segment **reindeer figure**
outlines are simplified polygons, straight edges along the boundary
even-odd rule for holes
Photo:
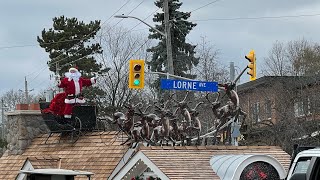
[[[189,92],[190,91],[187,91],[185,96],[183,100],[181,101],[180,102],[174,99],[172,100],[174,101],[178,104],[174,106],[177,107],[177,108],[174,113],[174,115],[176,115],[178,110],[180,110],[181,113],[186,121],[187,121],[189,127],[190,125],[191,127],[191,118],[188,108],[188,102],[186,100],[188,96]]]
[[[200,121],[198,116],[199,114],[200,113],[196,110],[198,106],[204,103],[205,102],[200,102],[198,103],[197,103],[195,107],[192,109],[190,109],[190,113],[191,117],[192,125],[191,127],[187,127],[188,130],[191,130],[191,133],[194,132],[196,133],[198,140],[197,138],[197,143],[195,144],[200,145],[200,141],[201,125],[201,121]]]
[[[150,142],[150,128],[149,123],[148,121],[150,117],[146,112],[151,106],[149,106],[151,105],[147,106],[145,110],[142,112],[140,108],[138,108],[139,112],[140,113],[136,113],[136,115],[140,116],[141,129],[140,134],[141,138],[148,142],[149,140]]]
[[[225,91],[226,94],[229,99],[227,102],[227,104],[221,107],[220,108],[221,104],[219,100],[220,94],[219,92],[217,98],[214,102],[210,102],[208,95],[207,93],[206,98],[210,103],[211,103],[213,112],[217,119],[218,123],[219,124],[215,126],[216,130],[214,142],[215,145],[216,141],[216,138],[218,133],[221,126],[226,123],[228,119],[232,119],[233,118],[236,120],[239,115],[244,115],[244,120],[247,114],[243,111],[242,111],[239,105],[239,99],[238,95],[234,89],[233,91],[233,89],[235,85],[233,84],[222,84],[224,85],[218,84],[223,87],[224,87]]]
[[[161,124],[161,118],[160,118],[155,114],[151,113],[151,114],[146,115],[146,119],[149,125],[152,129],[151,138],[150,136],[150,141],[152,144],[156,144],[155,143],[160,141],[160,136],[162,135],[160,135],[162,127]]]
[[[187,121],[183,120],[178,128],[179,136],[181,143],[182,146],[186,145],[185,144],[185,140],[187,140],[188,133],[186,132],[188,132],[187,127],[188,129]]]
[[[126,144],[129,141],[133,139],[135,142],[139,140],[139,133],[136,132],[136,130],[134,130],[134,122],[135,108],[137,106],[142,104],[140,103],[139,103],[135,105],[130,104],[128,105],[124,105],[128,110],[125,116],[122,112],[118,112],[114,113],[114,120],[111,122],[114,124],[118,124],[119,127],[121,131],[128,135],[128,136],[127,140],[120,144],[122,145]]]
[[[174,119],[170,119],[171,124],[172,128],[172,130],[170,132],[170,137],[172,137],[174,141],[182,140],[181,139],[180,133],[181,135],[181,133],[179,129],[178,120],[180,119],[176,118],[172,118]]]
[[[165,140],[167,145],[170,140],[173,143],[175,143],[171,136],[170,135],[170,131],[172,131],[172,126],[170,126],[170,117],[173,117],[173,115],[166,107],[169,101],[168,101],[164,104],[163,108],[159,107],[160,106],[155,105],[156,109],[156,111],[160,113],[160,118],[161,126],[158,126],[154,128],[154,132],[153,133],[159,133],[160,138],[160,142],[162,145],[162,140]],[[156,134],[155,134],[155,136],[159,136]]]
[[[173,99],[176,103],[175,107],[177,107],[177,108],[174,113],[174,115],[176,115],[179,109],[180,111],[180,113],[183,117],[186,122],[188,127],[186,131],[187,136],[186,134],[185,138],[187,139],[187,145],[191,145],[191,139],[192,121],[191,116],[189,110],[188,103],[190,103],[186,101],[187,97],[188,97],[189,91],[187,91],[185,96],[183,100],[179,102],[179,101]]]

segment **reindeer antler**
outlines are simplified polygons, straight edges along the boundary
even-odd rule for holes
[[[175,94],[176,93],[172,93],[169,97],[170,100],[171,98],[174,102],[179,103],[176,99],[172,98]]]
[[[138,106],[140,106],[139,109],[141,107],[142,109],[143,104],[140,102],[133,106],[133,108],[134,108]]]
[[[198,102],[194,108],[195,111],[196,109],[199,105],[200,105],[204,103],[205,102],[199,102],[199,104]]]
[[[206,93],[206,99],[209,101],[207,102],[214,103],[210,101],[209,97],[209,93]],[[220,97],[220,92],[216,92],[218,93],[218,95],[215,101],[213,102],[218,102],[218,101]]]
[[[220,95],[220,92],[216,92],[218,93],[218,95],[215,101],[216,103],[220,97],[221,93]]]
[[[154,105],[157,109],[161,110],[162,108],[155,104]]]
[[[170,99],[170,97],[163,105],[163,106],[166,110],[168,103],[169,105]]]
[[[186,102],[185,101],[189,93],[189,91],[187,91],[185,96],[182,102]]]
[[[180,110],[179,106],[178,109],[177,107],[173,114],[175,117],[178,111],[179,108]]]
[[[148,105],[143,112],[144,113],[146,113],[149,108],[153,106],[149,105]]]
[[[206,96],[205,96],[208,102],[211,103],[210,99],[209,98],[209,93],[206,93]]]

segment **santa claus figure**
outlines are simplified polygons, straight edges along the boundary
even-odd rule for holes
[[[72,109],[75,104],[81,104],[85,103],[85,100],[82,94],[81,95],[82,89],[83,87],[87,87],[92,85],[96,83],[96,79],[95,77],[91,78],[90,79],[81,77],[81,73],[79,72],[77,68],[71,68],[70,67],[69,72],[65,73],[65,77],[60,81],[58,83],[58,87],[60,88],[64,88],[64,91],[66,95],[64,112],[63,113],[65,118],[71,118],[72,113]]]

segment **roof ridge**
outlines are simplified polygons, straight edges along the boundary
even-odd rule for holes
[[[278,146],[234,146],[218,145],[200,146],[151,146],[145,147],[147,146],[140,145],[139,148],[139,150],[220,150],[224,149],[229,150],[233,150],[256,149],[282,149]]]

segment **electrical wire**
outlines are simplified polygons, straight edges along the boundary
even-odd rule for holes
[[[0,47],[0,50],[5,49],[19,48],[28,47],[38,46],[40,44],[27,44],[25,45],[18,45],[8,46],[4,46]],[[65,40],[53,42],[47,43],[41,43],[44,45],[50,45],[59,43],[70,42],[76,41],[83,40],[87,37],[85,36],[85,37],[82,38],[78,38],[69,40]],[[129,0],[124,4],[115,12],[106,20],[100,25],[101,27],[108,21],[117,13],[126,5],[132,0]],[[98,29],[93,30],[91,33],[90,32],[87,36],[88,36],[95,32]],[[73,48],[72,46],[69,50],[72,48]]]
[[[252,17],[243,17],[227,18],[215,18],[205,19],[191,20],[194,21],[226,21],[243,20],[250,20],[267,19],[277,19],[288,18],[292,18],[309,17],[320,16],[320,14],[301,14],[299,15],[291,15],[275,16],[268,16]]]
[[[27,44],[25,45],[18,45],[8,46],[4,46],[0,47],[0,50],[5,49],[19,48],[28,47],[36,46],[39,44]]]
[[[112,17],[123,8],[126,4],[130,2],[132,0],[128,0],[122,7],[121,5],[121,8],[110,16],[108,20]],[[129,12],[129,14],[131,13],[141,5],[145,0],[142,0],[136,7]],[[65,57],[67,58],[64,58],[58,61],[56,61],[52,63],[48,63],[49,66],[53,64],[53,63],[57,63],[62,61],[70,57]],[[82,48],[75,52],[76,53],[77,53],[84,49],[86,47]],[[103,22],[101,26],[107,21],[107,20]],[[82,59],[80,58],[76,60]],[[116,24],[117,25],[120,21]],[[98,28],[97,28],[98,30],[100,29]],[[66,63],[69,64],[71,63]],[[93,31],[92,33],[94,33]]]
[[[109,20],[117,13],[126,5],[132,0],[127,0],[125,4],[124,4],[115,12],[106,20],[97,28],[95,29],[90,33],[81,39],[84,40],[92,34],[96,32],[96,31],[100,29],[100,27],[104,24]],[[53,63],[48,63],[48,64],[43,67],[45,68],[42,68],[42,69],[31,81],[35,80],[41,73],[42,72],[44,71],[46,67],[52,65]],[[57,63],[62,61],[68,58],[67,56],[66,58],[64,58],[55,62],[54,63]],[[76,52],[74,53],[77,53],[84,49],[85,48],[82,48],[80,49]],[[57,59],[64,54],[61,54],[55,58],[53,59]],[[75,45],[73,46],[67,50],[67,52],[72,49],[72,48],[76,46]],[[35,74],[33,73],[28,73],[31,74]],[[34,72],[40,71],[38,70]]]
[[[135,26],[134,26],[128,30],[124,32],[123,33],[124,36],[127,32],[128,33],[134,31],[138,31],[142,30],[149,29],[149,28],[138,29],[134,30],[133,29],[140,25],[142,22],[137,23]],[[142,20],[144,21],[154,14],[155,13],[160,9],[162,8],[158,8],[158,9],[154,11]],[[101,35],[97,37],[101,37],[105,36],[106,33],[101,34],[103,35]],[[120,33],[113,33],[115,34],[119,34],[121,33],[122,35],[122,32],[118,32]]]
[[[162,8],[158,8],[158,9],[154,11],[145,18],[142,20],[145,21],[147,19],[159,10]],[[135,28],[143,22],[140,22],[137,24],[128,31],[133,31],[134,27]],[[147,27],[147,29],[148,29],[148,28]]]
[[[145,0],[142,0],[139,4],[130,11],[127,15],[129,15],[141,5]],[[122,20],[123,22],[123,19],[121,19],[114,25],[112,26],[117,26]]]
[[[192,10],[187,13],[191,14],[193,12],[197,11],[208,6],[217,2],[222,1],[220,0],[217,0],[213,1],[204,5]],[[170,21],[168,22],[173,21],[180,18],[184,16],[185,15],[180,15],[182,16],[179,16],[173,19],[169,20]]]
[[[78,61],[82,60],[82,59],[86,57],[82,57],[77,59],[60,66],[61,67],[65,67],[65,66]],[[47,66],[45,66],[44,69],[41,70],[30,82],[34,81],[42,72],[43,71],[44,71]],[[141,5],[145,0],[142,1],[133,9],[129,12],[129,14],[131,13]],[[63,60],[69,58],[67,57],[65,58],[64,58],[58,61],[54,62],[55,63],[57,63],[63,61]],[[143,45],[147,43],[146,41],[132,56],[137,53],[140,48],[142,48]],[[76,53],[82,50],[83,49],[85,49],[83,48],[81,49],[79,49]],[[53,63],[48,63],[49,66],[53,64]],[[109,17],[111,17],[115,14],[117,13],[115,13],[111,16]],[[151,16],[150,14],[147,18]],[[128,2],[131,0],[126,1]],[[120,21],[117,23],[118,24]]]
[[[222,1],[220,0],[216,0],[214,1],[213,1],[209,3],[195,9],[189,12],[190,13],[201,9],[206,7],[219,1]]]
[[[173,23],[174,26],[178,29],[179,33],[183,35],[190,43],[191,41],[191,44],[194,44],[191,40],[187,38],[187,34],[184,34],[180,28],[175,24]]]
[[[148,39],[141,45],[140,46],[128,59],[130,59],[142,48],[143,48],[144,45],[149,41],[151,40],[149,39]],[[63,65],[60,67],[63,67],[71,63],[73,63],[81,60],[86,57],[82,57],[80,58],[79,58],[73,61]],[[30,82],[30,83],[32,82],[37,78],[46,67],[45,66],[43,70],[42,68],[42,71],[39,72]],[[92,92],[87,92],[90,93],[94,93]],[[86,95],[88,95],[87,93]]]
[[[27,44],[23,45],[18,45],[6,46],[2,46],[1,45],[0,50],[5,49],[23,48],[26,47],[35,47],[40,45],[38,44]],[[59,41],[48,43],[44,43],[42,44],[48,45],[55,44],[59,43],[70,42],[78,40],[82,40],[80,39],[74,39],[72,40],[67,40]],[[133,31],[139,31],[149,29],[147,28],[140,28],[142,29],[130,30]],[[96,35],[98,36],[94,36],[97,37],[103,37],[103,35]],[[133,29],[138,26],[137,24],[134,28],[130,28]],[[117,33],[113,33],[116,34],[120,34],[121,32]]]

